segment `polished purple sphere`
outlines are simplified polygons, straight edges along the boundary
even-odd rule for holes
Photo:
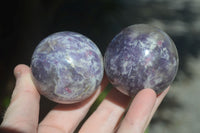
[[[161,30],[155,27],[150,26],[145,24],[137,24],[128,27],[124,29],[118,34],[114,38],[110,43],[107,49],[105,54],[104,59],[105,70],[109,80],[118,90],[127,95],[133,96],[142,89],[146,88],[150,88],[154,89],[157,94],[161,93],[165,89],[171,84],[175,77],[177,72],[179,62],[177,50],[173,42],[167,34]]]
[[[69,32],[61,32],[55,33],[42,40],[36,48],[33,54],[31,63],[31,67],[33,78],[33,80],[37,87],[39,92],[46,97],[51,100],[58,103],[75,103],[83,100],[87,98],[93,94],[98,87],[102,79],[103,75],[103,61],[102,56],[97,46],[91,40],[84,36],[80,34],[73,32]]]

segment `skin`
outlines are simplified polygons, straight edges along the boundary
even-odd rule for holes
[[[1,131],[16,133],[24,132],[27,133],[68,133],[72,133],[87,113],[90,107],[101,92],[105,88],[108,83],[107,77],[104,77],[102,82],[97,91],[89,98],[79,103],[73,104],[59,104],[49,112],[43,120],[38,124],[39,114],[39,109],[40,95],[36,89],[31,79],[31,72],[29,67],[25,65],[18,65],[14,70],[14,74],[16,78],[16,85],[13,92],[10,105],[5,113],[3,121],[1,124]],[[133,100],[129,97],[121,93],[115,89],[112,89],[107,96],[99,106],[95,112],[90,116],[80,129],[80,133],[115,133],[143,133],[151,120],[153,115],[167,93],[169,88],[163,91],[158,97],[153,89],[144,89],[135,96]],[[129,105],[129,108],[123,120],[119,121],[122,117]]]

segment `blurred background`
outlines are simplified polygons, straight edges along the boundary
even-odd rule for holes
[[[97,44],[103,54],[108,44],[114,36],[124,28],[132,24],[143,23],[150,24],[159,27],[169,34],[174,41],[178,50],[180,60],[180,64],[178,74],[173,84],[169,93],[157,111],[148,129],[148,133],[199,133],[200,129],[199,123],[200,121],[200,81],[200,55],[200,0],[127,0],[17,0],[13,1],[4,1],[0,6],[1,13],[0,30],[0,41],[1,45],[0,50],[0,109],[1,121],[6,108],[8,106],[10,97],[15,84],[15,80],[13,74],[13,70],[16,65],[21,63],[29,65],[30,63],[32,54],[37,44],[46,36],[55,32],[68,30],[80,33],[87,36]]]

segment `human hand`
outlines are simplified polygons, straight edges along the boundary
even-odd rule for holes
[[[82,102],[74,104],[59,104],[49,112],[43,120],[38,124],[39,114],[39,109],[40,95],[36,89],[31,79],[31,72],[29,67],[25,65],[19,65],[14,69],[14,73],[16,78],[16,85],[12,95],[11,102],[4,116],[0,131],[6,131],[8,128],[12,133],[22,133],[20,132],[29,133],[73,133],[81,121],[85,116],[89,110],[89,109],[103,89],[107,86],[108,81],[105,76],[103,81],[94,95],[87,99]],[[96,110],[85,122],[81,128],[79,132],[82,133],[111,133],[115,132],[120,133],[143,133],[148,125],[159,105],[167,93],[169,88],[162,93],[157,97],[156,94],[152,89],[144,89],[138,93],[135,97],[131,103],[131,98],[121,93],[115,89],[112,89]],[[129,107],[125,116],[122,121],[121,119],[123,115],[128,107]],[[15,132],[12,130],[10,129],[15,129]]]

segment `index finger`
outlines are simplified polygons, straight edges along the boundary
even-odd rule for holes
[[[38,123],[39,108],[39,104],[40,96],[33,83],[31,79],[31,72],[29,67],[25,65],[19,65],[14,69],[14,73],[16,78],[16,85],[12,95],[11,102],[4,116],[4,119],[1,125],[3,127],[11,128],[15,129],[19,131],[32,133],[36,132],[37,127]]]

